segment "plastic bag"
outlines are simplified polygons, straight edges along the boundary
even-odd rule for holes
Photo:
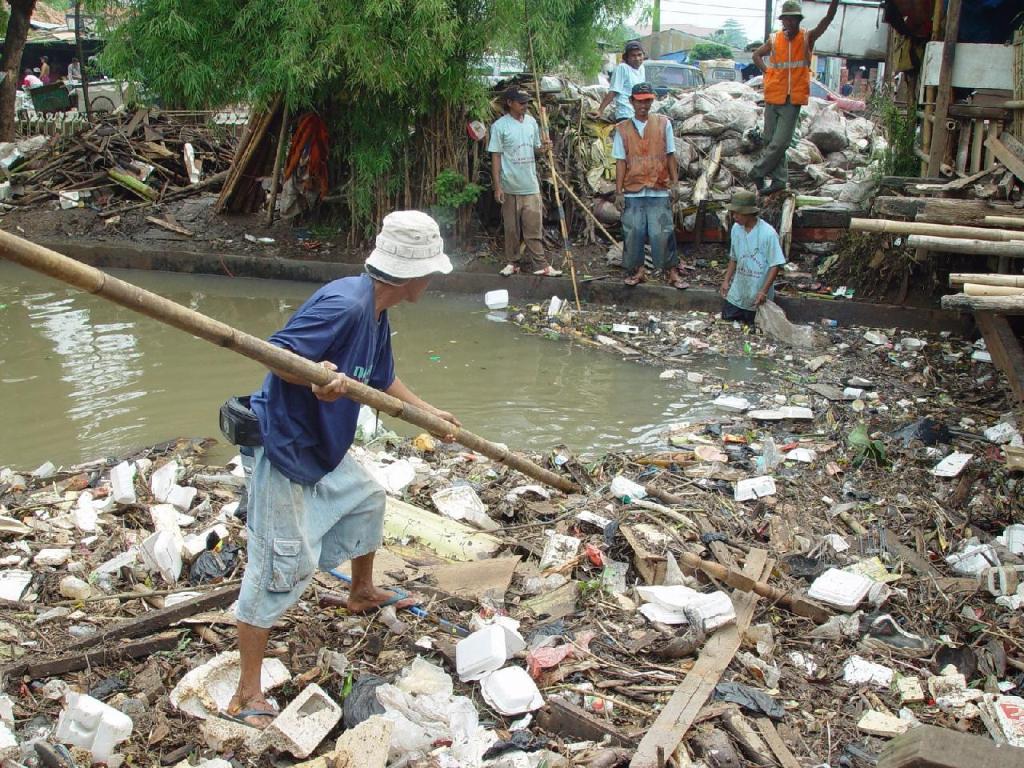
[[[831,106],[820,111],[808,124],[805,134],[805,138],[812,142],[824,153],[828,153],[841,150],[847,147],[849,143],[846,130],[846,121],[836,107]]]
[[[824,346],[824,338],[809,326],[800,326],[790,323],[781,308],[772,301],[768,300],[758,308],[755,321],[756,326],[769,336],[778,341],[799,349],[813,350]]]

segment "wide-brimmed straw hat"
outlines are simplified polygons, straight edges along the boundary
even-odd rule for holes
[[[381,230],[376,239],[376,246],[366,261],[367,265],[382,274],[398,279],[414,279],[437,273],[448,274],[454,269],[444,250],[444,245],[437,222],[430,216],[420,211],[410,210],[393,212],[384,217]]]
[[[801,5],[799,0],[785,0],[781,8],[779,15],[780,19],[787,16],[795,16],[802,19],[803,17]]]
[[[761,210],[757,204],[755,193],[748,190],[738,190],[733,194],[729,204],[725,207],[731,212],[743,214],[756,214]]]

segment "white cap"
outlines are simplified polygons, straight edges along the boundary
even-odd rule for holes
[[[367,265],[387,276],[403,279],[411,279],[428,276],[435,273],[448,274],[454,269],[445,252],[438,225],[434,219],[421,211],[410,210],[393,212],[384,217],[381,230],[376,239],[376,246],[366,261]]]

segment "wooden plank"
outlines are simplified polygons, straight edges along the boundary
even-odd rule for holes
[[[4,668],[2,672],[3,679],[9,681],[23,675],[38,679],[60,675],[92,667],[109,665],[127,659],[142,658],[158,652],[172,650],[178,646],[180,632],[172,631],[152,637],[125,642],[91,651],[86,651],[64,655],[53,659],[42,659],[37,657],[29,661],[20,661]]]
[[[771,720],[766,717],[761,717],[755,721],[759,731],[778,761],[782,768],[803,768],[784,742]]]
[[[69,648],[79,650],[101,643],[106,644],[116,640],[152,634],[167,628],[187,617],[203,612],[228,607],[237,597],[240,590],[240,584],[233,584],[219,589],[210,591],[190,600],[165,608],[147,613],[72,644]]]
[[[535,713],[535,721],[540,728],[555,736],[577,740],[601,742],[607,737],[612,745],[633,748],[636,744],[636,740],[626,736],[617,730],[607,721],[597,718],[584,710],[556,696],[549,697],[544,707]]]
[[[753,764],[767,768],[774,766],[775,762],[765,742],[758,734],[750,723],[737,707],[723,714],[721,721],[724,729],[732,735],[744,756]]]
[[[962,768],[966,766],[990,768],[1021,768],[1024,756],[1020,748],[998,745],[991,738],[963,733],[952,729],[933,726],[919,726],[892,740],[879,757],[877,768]]]
[[[997,159],[1020,180],[1024,181],[1024,161],[1011,152],[1004,142],[998,138],[990,137],[986,139],[986,147],[991,150],[996,159]],[[1003,138],[1006,138],[1007,134],[1003,133]]]
[[[946,11],[944,39],[934,116],[934,125],[929,152],[928,175],[938,175],[945,156],[949,136],[945,125],[952,96],[952,75],[955,49],[959,30],[961,10],[961,0],[949,0]]]
[[[753,593],[737,591],[731,594],[738,618],[735,623],[715,633],[705,645],[692,669],[673,693],[669,701],[640,743],[630,763],[630,768],[660,768],[658,761],[659,750],[664,756],[673,754],[716,686],[721,676],[740,647],[743,635],[751,622],[758,596]],[[770,573],[767,554],[764,550],[752,549],[746,559],[744,575],[759,581],[766,572]]]
[[[1024,351],[1004,315],[987,312],[975,312],[975,318],[985,340],[987,348],[991,355],[993,362],[1006,376],[1014,396],[1018,402],[1024,402]]]

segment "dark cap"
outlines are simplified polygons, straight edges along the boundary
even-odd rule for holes
[[[531,99],[530,95],[524,90],[512,85],[504,91],[503,98],[504,101],[513,101],[523,103],[529,102]]]
[[[641,44],[638,40],[630,40],[625,44],[624,49],[624,54],[628,53],[634,50],[640,50],[642,53],[644,49]]]
[[[653,100],[656,96],[656,92],[650,84],[646,82],[642,82],[633,86],[631,92],[631,97],[640,100]]]

